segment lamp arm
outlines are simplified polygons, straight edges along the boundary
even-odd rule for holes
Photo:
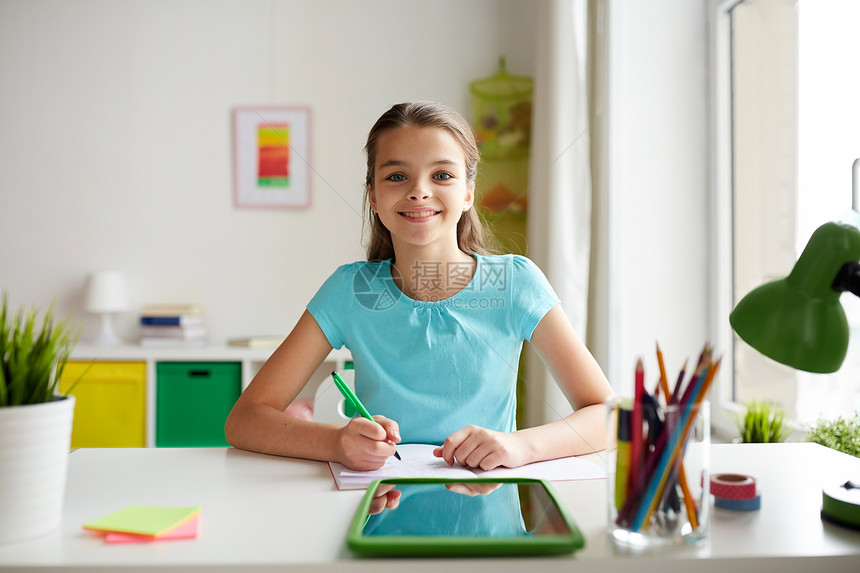
[[[842,292],[849,291],[860,298],[860,261],[853,261],[844,264],[835,278],[832,284],[832,288],[838,292]]]

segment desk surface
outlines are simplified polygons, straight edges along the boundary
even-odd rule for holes
[[[860,533],[820,521],[821,487],[860,473],[860,460],[811,443],[762,445],[712,445],[711,472],[746,473],[757,477],[762,495],[762,510],[753,513],[713,510],[709,542],[699,547],[677,548],[633,556],[617,550],[606,535],[605,480],[558,482],[554,485],[586,537],[586,548],[572,556],[493,559],[370,559],[354,557],[345,546],[346,531],[363,491],[336,491],[326,463],[280,458],[230,449],[83,449],[71,453],[62,528],[37,540],[0,547],[0,570],[30,571],[55,570],[90,571],[99,566],[115,570],[282,571],[292,566],[317,571],[437,571],[441,567],[475,572],[519,569],[524,572],[561,571],[577,565],[569,561],[589,562],[588,571],[661,571],[724,571],[733,569],[762,571],[844,571],[860,569]],[[201,505],[200,537],[193,540],[110,546],[80,527],[83,523],[129,505]],[[599,453],[588,457],[601,462]]]

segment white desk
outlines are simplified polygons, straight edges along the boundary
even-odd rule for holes
[[[818,573],[860,571],[860,533],[820,521],[821,487],[849,474],[860,475],[860,460],[813,444],[779,444],[775,445],[713,445],[711,471],[756,475],[763,497],[762,510],[750,513],[713,510],[710,541],[704,546],[666,550],[636,557],[617,551],[605,535],[605,480],[556,482],[556,488],[586,537],[586,548],[572,556],[545,558],[467,559],[369,559],[352,557],[344,542],[348,525],[363,492],[335,491],[327,464],[266,456],[230,449],[82,449],[71,454],[63,524],[58,531],[33,541],[0,547],[0,571],[92,571],[100,566],[109,571],[283,571],[287,569],[319,571],[415,572],[444,570],[477,572],[518,571],[525,573],[575,571],[653,571],[657,572],[800,571]],[[110,546],[80,527],[84,523],[132,503],[147,505],[200,505],[202,509],[199,539]]]

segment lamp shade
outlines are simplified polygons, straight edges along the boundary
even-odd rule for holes
[[[126,284],[123,274],[117,271],[100,271],[90,274],[87,288],[85,306],[88,311],[98,313],[120,312],[128,308],[128,300]]]
[[[740,301],[730,315],[731,326],[740,337],[759,352],[779,362],[800,370],[821,373],[834,372],[840,368],[847,352],[849,331],[846,315],[839,300],[841,293],[833,288],[833,282],[843,265],[849,262],[860,260],[860,230],[852,226],[827,222],[814,232],[790,274],[785,278],[767,283],[753,290]]]

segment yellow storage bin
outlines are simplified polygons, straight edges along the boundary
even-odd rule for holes
[[[68,361],[59,384],[61,392],[65,393],[86,369],[91,368],[70,393],[76,397],[76,403],[71,444],[72,448],[85,447],[144,447],[146,443],[145,425],[146,383],[146,362],[95,362],[90,368],[90,361]]]

